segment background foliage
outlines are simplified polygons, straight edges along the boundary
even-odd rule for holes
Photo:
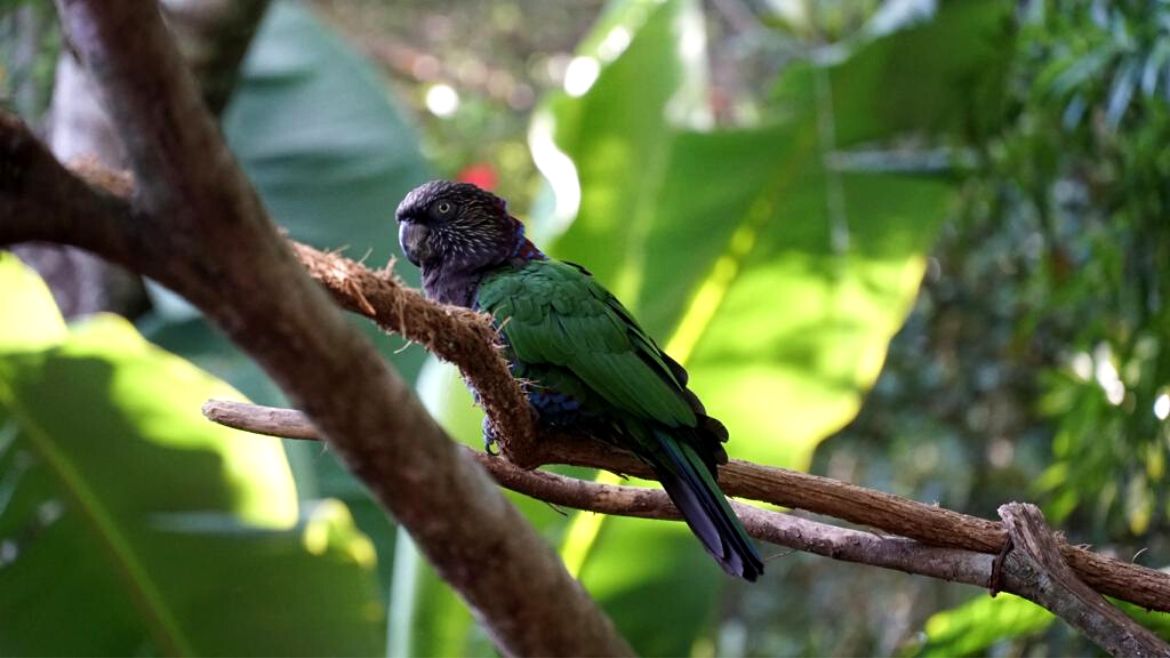
[[[1163,567],[1168,516],[1165,489],[1170,383],[1167,318],[1170,11],[1163,2],[1006,2],[642,0],[472,3],[321,0],[308,4],[276,1],[250,53],[240,87],[223,119],[224,133],[275,216],[296,238],[383,264],[395,251],[391,211],[406,189],[437,174],[494,184],[550,253],[586,264],[691,371],[696,390],[731,429],[733,456],[817,472],[985,516],[1008,498],[1037,499],[1074,539]],[[7,653],[142,653],[493,655],[491,646],[461,604],[354,482],[318,447],[241,437],[199,422],[198,404],[228,383],[257,402],[280,402],[275,386],[179,299],[152,287],[150,311],[128,323],[102,316],[65,327],[35,278],[8,257],[0,263],[0,651]],[[1047,613],[1020,599],[804,556],[771,552],[764,581],[751,587],[724,579],[680,525],[563,512],[513,496],[639,650],[646,655],[1082,654],[1093,650]],[[37,4],[0,2],[0,101],[37,121],[48,97],[56,36]],[[479,446],[479,416],[453,372],[399,340],[369,332],[455,437]],[[1164,615],[1145,615],[1145,623],[1164,630]]]

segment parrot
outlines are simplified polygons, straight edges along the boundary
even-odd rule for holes
[[[763,560],[717,483],[717,464],[725,463],[728,432],[720,421],[708,415],[698,397],[688,388],[688,373],[639,326],[629,311],[582,266],[548,257],[526,237],[523,223],[509,213],[505,200],[470,183],[435,180],[414,188],[403,198],[396,211],[400,246],[407,259],[420,270],[426,298],[487,313],[498,331],[511,375],[522,381],[536,420],[545,428],[580,428],[634,454],[650,468],[707,552],[730,574],[754,582],[763,572]],[[489,422],[485,421],[484,444],[489,451],[496,439]]]

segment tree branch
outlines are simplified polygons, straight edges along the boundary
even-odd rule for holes
[[[1013,548],[1005,564],[1016,576],[1019,584],[1027,587],[1031,594],[1030,598],[1068,622],[1114,656],[1150,657],[1170,655],[1170,646],[1105,600],[1076,576],[1061,554],[1061,544],[1048,526],[1040,509],[1031,504],[1011,503],[1000,507],[999,512],[1010,534]]]
[[[0,245],[31,241],[41,241],[72,245],[92,251],[114,262],[130,265],[139,249],[132,211],[118,193],[130,193],[128,185],[119,190],[118,181],[126,178],[101,167],[94,169],[95,187],[70,174],[20,120],[0,111],[0,219]]]
[[[752,537],[785,547],[837,559],[983,587],[995,582],[998,590],[1011,592],[1037,603],[1059,615],[1113,655],[1156,656],[1170,655],[1170,647],[1109,603],[1075,576],[1061,555],[1060,544],[1043,523],[1043,518],[1036,506],[1014,503],[999,508],[1015,547],[1003,563],[988,553],[926,545],[912,540],[835,527],[733,501],[736,512]],[[663,490],[636,487],[605,485],[540,471],[526,470],[509,461],[464,447],[503,487],[555,505],[602,513],[643,518],[679,520],[681,516]],[[312,440],[317,438],[315,429],[301,412],[213,399],[203,406],[204,415],[219,424],[259,434]]]
[[[294,403],[306,411],[340,457],[409,532],[440,575],[464,597],[499,648],[507,654],[628,654],[632,651],[551,550],[475,464],[456,448],[400,379],[309,278],[277,232],[203,106],[194,82],[168,38],[156,5],[135,0],[57,0],[63,30],[98,85],[112,120],[120,131],[137,184],[132,206],[81,188],[81,182],[42,162],[43,149],[30,146],[28,132],[8,118],[0,124],[0,225],[0,241],[47,240],[76,244],[133,266],[181,294],[205,312],[268,372]],[[44,199],[42,187],[82,192],[76,201]],[[78,225],[89,203],[98,218],[88,217],[94,228]],[[43,165],[32,177],[21,165],[27,163]],[[29,215],[47,206],[61,214]]]
[[[991,576],[992,556],[978,552],[930,546],[910,540],[837,527],[733,501],[733,505],[749,533],[763,541],[836,559],[899,570],[905,572],[985,587]],[[497,457],[463,446],[468,455],[480,463],[501,486],[551,504],[601,513],[643,518],[680,520],[681,516],[667,495],[659,489],[599,484],[543,471],[525,469],[504,458]],[[300,411],[222,400],[210,400],[203,407],[204,416],[219,424],[257,434],[304,440],[319,440],[319,433]]]

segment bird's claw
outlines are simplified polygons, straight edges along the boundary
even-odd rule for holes
[[[498,456],[499,452],[496,448],[499,441],[499,437],[490,419],[485,417],[483,421],[483,431],[484,451],[491,456]]]

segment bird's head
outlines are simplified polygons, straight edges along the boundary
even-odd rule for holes
[[[509,215],[503,199],[472,184],[443,181],[430,181],[409,192],[397,208],[396,215],[399,225],[399,240],[403,252],[412,263],[425,270],[438,269],[458,271],[472,271],[502,262],[512,254],[518,241],[523,239],[523,228],[517,220]]]

